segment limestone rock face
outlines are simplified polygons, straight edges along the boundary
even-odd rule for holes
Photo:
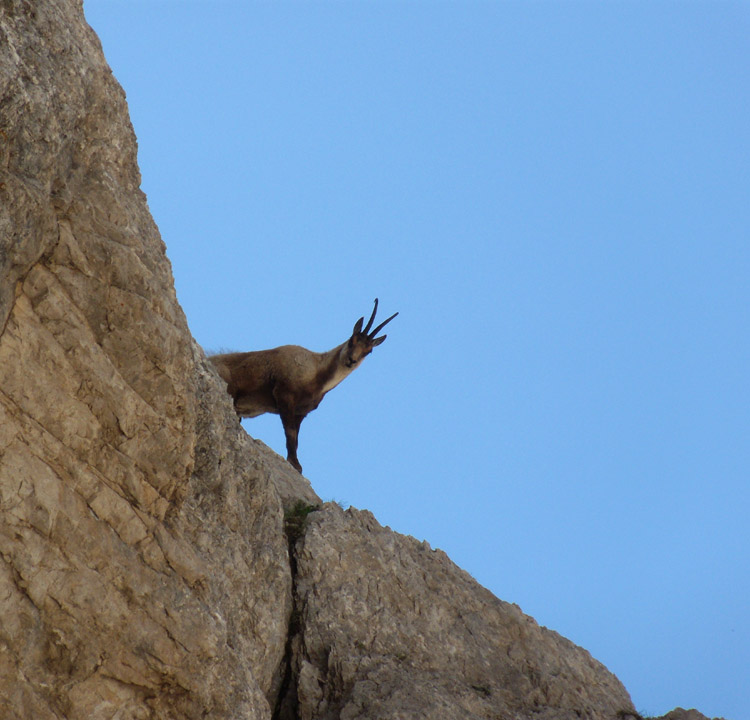
[[[628,694],[617,679],[589,654],[522,613],[516,606],[500,601],[449,560],[444,553],[380,526],[371,514],[328,504],[308,517],[306,532],[296,545],[297,634],[293,643],[293,669],[297,677],[296,694],[287,698],[288,717],[313,718],[403,719],[534,718],[545,720],[589,718],[614,718],[633,709]]]
[[[488,593],[440,552],[383,528],[367,513],[323,505],[309,484],[283,460],[242,431],[220,378],[191,337],[176,298],[165,250],[141,192],[136,143],[122,90],[111,75],[96,37],[84,20],[81,0],[0,0],[0,718],[19,720],[243,720],[433,718],[492,718],[498,720],[611,720],[636,716],[625,689],[609,672],[584,651]]]
[[[268,473],[224,399],[225,392],[192,339],[175,296],[169,263],[140,187],[135,141],[123,93],[105,63],[98,40],[84,21],[80,0],[1,0],[0,5],[0,514],[0,717],[9,718],[117,718],[269,717],[268,697],[276,695],[291,603],[291,581],[281,505]]]
[[[686,710],[682,708],[675,708],[675,709],[658,719],[656,720],[711,720],[701,713],[694,709]],[[722,718],[716,718],[713,720],[725,720]]]

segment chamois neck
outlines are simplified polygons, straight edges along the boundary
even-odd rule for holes
[[[347,367],[345,360],[347,341],[340,345],[322,354],[322,378],[323,383],[322,392],[325,393],[334,388],[354,370],[357,366]]]

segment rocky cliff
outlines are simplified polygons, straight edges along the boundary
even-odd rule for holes
[[[84,21],[81,0],[0,0],[0,545],[0,718],[73,720],[199,718],[373,718],[611,719],[637,716],[620,682],[589,654],[486,591],[441,552],[381,527],[370,514],[321,503],[308,483],[238,425],[222,384],[191,337],[176,298],[164,246],[141,193],[136,142],[123,94],[105,62],[98,39]]]

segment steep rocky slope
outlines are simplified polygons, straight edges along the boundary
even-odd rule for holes
[[[622,684],[584,651],[489,594],[441,553],[379,526],[370,514],[328,505],[306,515],[319,501],[310,487],[285,462],[240,429],[220,381],[191,337],[175,296],[169,263],[141,190],[136,143],[123,94],[107,66],[97,39],[85,22],[80,0],[0,0],[0,599],[0,718],[45,719],[246,718],[624,718],[634,711]],[[284,511],[301,501],[304,512],[284,523]]]
[[[294,640],[293,658],[300,718],[539,718],[616,718],[620,712],[632,710],[629,698],[619,681],[582,649],[539,625],[515,606],[500,601],[451,562],[443,552],[381,527],[370,513],[328,506],[310,516],[305,533],[296,545],[297,581],[295,587],[300,629]]]
[[[175,297],[169,262],[139,186],[135,141],[123,93],[105,63],[98,40],[83,20],[81,2],[3,2],[0,7],[0,487],[3,520],[0,526],[0,643],[0,716],[32,719],[113,717],[187,717],[263,717],[276,690],[291,605],[291,581],[280,501],[269,479],[270,470],[220,399],[222,391],[191,338]]]

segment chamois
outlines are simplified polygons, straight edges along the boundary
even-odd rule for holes
[[[386,335],[376,337],[377,333],[399,313],[392,315],[370,332],[377,311],[378,301],[376,297],[372,314],[363,330],[364,316],[357,321],[348,340],[327,352],[317,353],[295,345],[287,345],[267,350],[214,355],[209,358],[215,365],[221,378],[227,383],[227,391],[234,401],[235,410],[240,418],[251,418],[268,412],[280,415],[286,438],[287,460],[302,474],[302,469],[297,457],[298,435],[302,420],[319,405],[324,396],[359,366],[363,358],[386,339]]]

